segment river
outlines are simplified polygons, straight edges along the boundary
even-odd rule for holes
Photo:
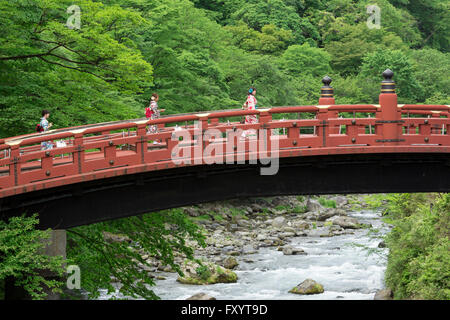
[[[373,299],[376,291],[384,288],[384,274],[386,266],[388,249],[384,248],[377,248],[382,236],[389,232],[389,226],[381,221],[381,212],[365,210],[357,212],[351,212],[347,215],[357,218],[361,223],[371,224],[374,228],[355,230],[355,234],[348,234],[331,237],[294,237],[289,244],[303,249],[308,255],[286,255],[274,248],[260,248],[258,253],[238,257],[239,265],[235,271],[239,278],[237,283],[197,286],[180,284],[176,281],[177,273],[161,273],[167,280],[156,280],[157,285],[153,289],[161,299],[185,299],[197,293],[202,292],[214,297],[219,300],[248,300],[259,299],[263,300],[286,299],[324,299],[328,300],[341,299],[364,300]],[[311,278],[323,285],[325,291],[321,294],[305,296],[288,293],[288,291],[307,278]]]

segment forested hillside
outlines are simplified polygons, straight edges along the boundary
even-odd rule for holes
[[[80,0],[1,0],[0,5],[0,137],[32,132],[43,108],[50,109],[54,128],[143,116],[143,111],[152,92],[160,93],[160,107],[167,109],[166,114],[238,107],[242,104],[247,88],[251,85],[257,86],[259,106],[316,104],[318,98],[321,78],[327,74],[333,77],[337,103],[377,103],[381,72],[388,67],[395,71],[400,103],[449,103],[449,32],[450,2],[443,0],[251,0],[106,0],[102,1]],[[380,28],[369,28],[367,22],[371,16],[366,7],[375,4],[381,9]],[[80,9],[80,27],[71,29],[66,24],[74,14],[68,8],[75,3]]]

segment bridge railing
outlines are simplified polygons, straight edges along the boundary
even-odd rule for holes
[[[254,129],[258,141],[262,138],[260,134],[266,135],[267,149],[264,155],[257,153],[257,157],[271,157],[272,142],[277,141],[277,154],[282,157],[309,150],[309,155],[318,150],[323,153],[357,153],[363,150],[374,152],[387,152],[385,147],[395,147],[404,152],[450,152],[450,108],[446,105],[398,105],[391,71],[385,71],[379,105],[336,105],[332,94],[331,79],[325,78],[319,105],[278,107],[254,110],[228,110],[205,113],[174,115],[154,120],[142,119],[69,128],[41,134],[0,139],[0,198],[27,191],[83,181],[87,179],[99,179],[120,174],[129,174],[145,170],[157,170],[176,167],[172,160],[177,147],[181,157],[190,157],[195,164],[208,163],[206,158],[196,159],[198,149],[205,150],[209,145],[226,144],[235,138],[244,145],[243,149],[232,149],[233,157],[243,153],[245,159],[249,160],[251,139],[240,139],[240,132]],[[66,146],[41,151],[41,142],[63,140]],[[177,131],[176,125],[180,125],[190,138],[182,142],[173,138]],[[248,115],[257,115],[259,123],[249,124],[233,121]],[[209,129],[215,129],[221,137],[203,137],[203,133]],[[226,157],[227,149],[222,151],[212,150],[210,155],[214,157]],[[160,129],[158,133],[147,133],[148,125],[157,125]],[[354,116],[344,118],[340,115],[349,113]],[[273,119],[285,114],[287,119]]]

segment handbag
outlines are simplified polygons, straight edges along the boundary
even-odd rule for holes
[[[152,114],[153,114],[153,110],[149,107],[148,107],[144,110],[146,110],[146,116],[147,118],[151,118]]]

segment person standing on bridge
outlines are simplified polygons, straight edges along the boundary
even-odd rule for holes
[[[255,96],[256,94],[256,90],[254,87],[250,87],[248,91],[247,101],[243,104],[242,109],[247,110],[256,110],[257,108],[257,100]],[[248,115],[246,116],[245,117],[245,124],[254,124],[258,123],[258,119],[256,115]],[[245,130],[242,135],[244,138],[252,136],[256,136],[256,133],[254,129],[249,129],[251,130]]]
[[[50,113],[48,110],[42,110],[42,116],[41,120],[39,124],[40,128],[39,132],[45,132],[49,130],[52,126],[52,123],[49,123],[48,120]],[[45,142],[41,142],[41,150],[48,150],[53,148],[53,143],[50,141],[43,141]]]
[[[151,97],[150,105],[146,109],[146,116],[148,120],[152,120],[160,118],[160,112],[158,108],[159,95],[157,93],[153,93]],[[157,125],[151,125],[148,130],[148,134],[149,133],[153,134],[158,132],[158,128]],[[155,141],[152,143],[157,144],[159,142]]]

